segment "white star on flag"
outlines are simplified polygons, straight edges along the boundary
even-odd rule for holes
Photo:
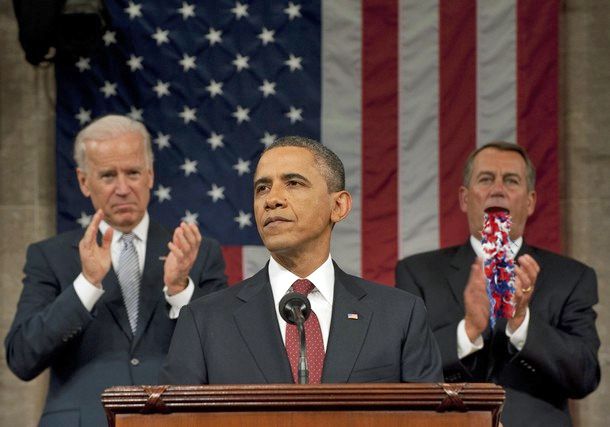
[[[184,54],[182,59],[179,62],[183,68],[183,71],[186,72],[190,69],[194,69],[196,68],[195,61],[195,56],[190,56],[186,54]]]
[[[240,210],[238,216],[234,218],[235,221],[239,223],[239,228],[242,229],[247,226],[252,226],[251,217],[251,213],[245,213],[244,211]]]
[[[293,72],[298,69],[298,70],[302,70],[302,66],[301,63],[302,59],[301,57],[297,57],[290,53],[289,58],[289,59],[285,61],[285,64],[289,66],[289,67],[292,73]]]
[[[302,109],[298,109],[293,106],[290,106],[290,111],[289,111],[284,115],[289,118],[292,125],[298,121],[302,121],[303,120],[302,115]]]
[[[212,199],[214,203],[221,199],[225,199],[224,193],[225,189],[225,187],[218,187],[216,183],[212,183],[212,189],[207,192],[207,193]]]
[[[270,132],[265,132],[263,138],[260,139],[260,142],[266,146],[264,147],[267,147],[273,143],[277,137],[277,135],[273,134],[268,133]]]
[[[276,93],[275,89],[276,83],[274,82],[269,82],[266,78],[261,86],[259,86],[259,90],[263,92],[263,96],[266,98],[270,95],[275,95]]]
[[[161,28],[157,27],[155,32],[151,37],[156,40],[157,46],[159,46],[170,41],[168,37],[169,31],[167,30],[162,30]]]
[[[134,106],[131,106],[130,112],[127,115],[134,120],[141,121],[143,120],[143,109],[138,109]]]
[[[104,33],[104,34],[102,38],[104,42],[105,46],[109,46],[114,43],[116,43],[116,32],[108,30]]]
[[[82,228],[87,228],[87,227],[90,223],[92,219],[92,215],[88,215],[84,212],[81,212],[81,214],[80,218],[77,219],[76,222],[81,225]]]
[[[117,84],[116,83],[112,83],[108,81],[105,81],[104,86],[99,90],[104,93],[104,97],[107,98],[116,95]]]
[[[194,17],[195,15],[195,10],[194,12],[195,7],[194,5],[183,2],[182,7],[178,9],[178,11],[182,16],[183,20],[185,20],[190,17]]]
[[[197,172],[197,168],[196,167],[198,163],[198,161],[185,158],[185,163],[180,166],[180,170],[181,168],[184,172],[186,177],[188,177],[191,173],[195,173]]]
[[[220,134],[215,133],[217,132],[212,132],[211,136],[206,141],[210,144],[213,151],[217,148],[223,147],[224,146],[224,142],[223,141],[224,135]]]
[[[79,107],[79,113],[75,116],[79,122],[81,126],[85,124],[90,121],[91,121],[91,112],[90,110],[86,110],[81,107],[80,109]]]
[[[238,163],[232,166],[234,168],[233,169],[237,170],[239,176],[243,176],[242,175],[250,172],[250,163],[252,163],[248,160],[243,160],[242,158],[238,158]]]
[[[90,58],[83,57],[79,57],[79,59],[75,64],[81,73],[87,70],[91,69],[90,62]]]
[[[221,37],[222,33],[222,31],[220,30],[216,30],[212,27],[210,27],[209,31],[206,35],[205,37],[209,42],[211,47],[217,43],[221,43],[222,39]]]
[[[271,43],[275,41],[275,40],[274,36],[275,32],[274,30],[270,30],[265,27],[263,27],[261,33],[257,36],[262,42],[263,46],[265,46],[269,43]]]
[[[166,200],[171,200],[171,194],[170,196],[171,188],[172,187],[164,187],[163,185],[159,185],[157,189],[157,190],[154,191],[155,196],[157,196],[159,203],[161,203]]]
[[[142,65],[143,57],[141,56],[136,56],[132,54],[131,54],[129,59],[127,62],[127,64],[132,72],[134,72],[143,68]]]
[[[190,108],[186,106],[185,105],[183,111],[179,113],[179,116],[183,119],[185,124],[187,124],[191,121],[195,121],[196,119],[196,111],[198,111],[194,108]]]
[[[170,141],[170,135],[166,135],[158,131],[157,138],[155,138],[153,142],[158,146],[158,150],[160,151],[164,148],[169,148],[170,146],[169,139]]]
[[[198,213],[191,213],[189,209],[185,211],[185,216],[181,218],[185,223],[190,224],[198,224],[198,220],[197,219],[199,215]]]
[[[238,20],[242,18],[243,17],[247,17],[248,15],[248,6],[247,4],[243,4],[239,2],[236,2],[234,7],[230,11],[235,14],[235,18]]]
[[[294,2],[288,2],[288,7],[283,10],[288,16],[291,22],[294,18],[301,17],[301,11],[300,13],[301,5],[297,4],[292,3]]]
[[[232,116],[236,118],[238,124],[240,124],[245,121],[249,121],[250,120],[249,115],[250,109],[241,107],[242,106],[238,105],[236,111],[232,113]]]
[[[153,87],[153,89],[157,95],[158,98],[160,98],[164,96],[164,95],[168,95],[170,94],[169,89],[170,83],[168,82],[163,82],[159,80],[157,80],[157,84]]]
[[[141,8],[142,6],[131,1],[128,2],[128,7],[123,10],[129,15],[129,19],[132,20],[136,17],[141,17],[142,15]]]
[[[240,72],[244,69],[249,68],[249,63],[248,65],[249,57],[247,56],[242,56],[242,55],[238,53],[235,58],[232,62],[235,66],[236,67],[238,72]]]
[[[206,88],[206,89],[209,93],[211,98],[213,98],[217,95],[221,95],[223,94],[223,90],[222,89],[223,83],[221,82],[216,82],[215,80],[211,80],[209,84]]]

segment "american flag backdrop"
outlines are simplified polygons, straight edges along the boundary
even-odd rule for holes
[[[269,258],[257,234],[252,211],[252,178],[258,155],[275,137],[299,134],[319,140],[337,153],[346,166],[348,188],[355,201],[350,217],[334,229],[332,255],[345,270],[382,283],[392,284],[396,260],[407,255],[465,241],[468,233],[465,217],[459,210],[457,192],[466,155],[475,147],[496,139],[513,141],[527,148],[538,170],[538,207],[528,226],[527,242],[560,251],[560,230],[558,150],[558,34],[559,0],[289,0],[184,0],[104,0],[113,21],[103,38],[103,51],[56,65],[57,95],[57,135],[58,231],[87,226],[94,208],[79,192],[72,157],[72,142],[79,129],[95,117],[108,113],[126,114],[145,123],[152,135],[155,160],[155,182],[149,211],[152,218],[173,228],[182,220],[198,222],[203,234],[221,241],[231,283],[255,273]]]

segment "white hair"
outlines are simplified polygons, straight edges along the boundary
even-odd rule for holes
[[[128,133],[136,132],[141,135],[145,150],[147,165],[152,169],[153,157],[150,135],[143,124],[126,116],[116,115],[106,115],[95,120],[80,131],[75,138],[74,149],[74,159],[79,169],[86,170],[86,143],[90,141],[95,141],[99,142],[117,138]]]

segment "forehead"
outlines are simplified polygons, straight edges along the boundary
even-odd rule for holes
[[[131,132],[112,138],[100,141],[90,140],[85,143],[85,154],[86,160],[94,164],[118,164],[126,162],[132,163],[135,162],[146,162],[146,157],[145,148],[141,134],[134,132]]]
[[[474,174],[487,171],[505,173],[513,173],[525,176],[526,164],[522,156],[517,151],[511,151],[501,150],[494,148],[487,148],[479,152],[474,159],[473,166],[473,170]]]
[[[261,157],[256,168],[255,179],[266,177],[279,176],[291,173],[299,173],[305,175],[309,175],[313,172],[317,172],[314,155],[310,150],[300,147],[278,147],[265,152]]]

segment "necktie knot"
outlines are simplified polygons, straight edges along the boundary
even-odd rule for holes
[[[298,279],[293,283],[292,288],[293,291],[307,296],[315,287],[312,282],[306,279]]]
[[[127,234],[123,234],[122,238],[123,246],[126,247],[132,244],[135,236],[133,233],[125,233]]]

